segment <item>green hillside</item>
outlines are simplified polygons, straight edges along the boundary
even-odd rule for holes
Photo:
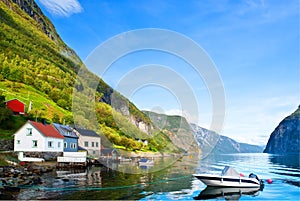
[[[93,129],[108,139],[103,141],[105,145],[109,146],[109,140],[115,146],[127,150],[156,151],[165,150],[166,144],[170,144],[170,140],[159,132],[152,130],[152,124],[150,119],[123,96],[115,91],[100,78],[88,71],[74,51],[64,44],[50,21],[41,11],[34,1],[20,0],[15,3],[11,0],[0,0],[0,96],[5,97],[5,101],[15,98],[20,100],[26,104],[26,111],[31,101],[32,105],[32,109],[26,116],[13,116],[2,111],[2,118],[0,118],[0,139],[12,139],[15,131],[29,119],[39,120],[46,119],[48,123],[55,122],[72,124],[74,120],[77,126]],[[110,106],[111,102],[110,98],[112,94],[116,94],[118,102],[115,109]],[[141,122],[150,129],[146,132],[142,132],[134,123]],[[76,78],[79,69],[83,69],[86,79]],[[150,145],[143,145],[134,138],[148,139]],[[128,109],[130,116],[122,113],[121,108],[128,104]],[[73,104],[79,104],[81,107],[73,111]],[[97,83],[96,92],[93,89],[91,83]],[[174,145],[166,150],[173,151],[177,149]]]

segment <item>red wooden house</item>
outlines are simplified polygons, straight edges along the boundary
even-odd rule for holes
[[[11,100],[5,102],[5,103],[7,107],[8,108],[12,110],[14,114],[25,114],[25,104],[19,100],[17,99],[13,99]]]

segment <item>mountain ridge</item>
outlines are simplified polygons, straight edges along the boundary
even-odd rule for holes
[[[176,139],[172,139],[177,144],[184,147],[188,147],[192,145],[191,139],[195,139],[195,141],[199,147],[202,155],[215,154],[220,154],[243,153],[260,153],[263,151],[263,147],[257,145],[253,145],[245,143],[240,143],[228,137],[219,134],[215,132],[201,127],[195,124],[188,122],[184,117],[177,115],[171,115],[161,114],[153,112],[147,111],[142,111],[148,115],[156,127],[162,130],[166,129],[174,133],[181,131],[185,134],[180,134],[182,142],[177,142]],[[182,139],[186,139],[190,139],[185,141]]]
[[[240,153],[260,153],[264,150],[261,146],[248,144],[246,143],[240,143],[231,138],[219,134],[215,132],[201,127],[195,124],[191,124],[191,126],[194,132],[194,134],[200,146],[204,153],[205,154],[219,154]]]

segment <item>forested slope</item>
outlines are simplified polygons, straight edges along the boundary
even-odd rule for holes
[[[153,130],[153,126],[151,120],[122,95],[116,92],[100,78],[88,71],[75,52],[64,43],[57,33],[53,25],[50,21],[42,12],[33,0],[0,0],[0,96],[4,97],[6,101],[13,98],[17,98],[26,104],[26,110],[27,114],[23,117],[15,117],[3,118],[0,123],[0,138],[13,138],[12,134],[28,119],[40,120],[45,119],[49,123],[53,122],[71,124],[76,123],[77,126],[93,129],[108,139],[103,141],[105,145],[109,146],[109,141],[118,147],[126,150],[159,151],[165,147],[160,141],[161,135]],[[111,108],[111,94],[115,94],[119,101],[115,108]],[[150,144],[146,146],[136,140],[136,138],[148,139]],[[78,78],[77,74],[80,69],[84,73],[86,79]],[[94,90],[90,85],[90,82],[98,83]],[[127,110],[126,114],[120,109],[127,105]],[[74,103],[80,103],[80,108],[74,108]],[[174,145],[169,151],[177,150]],[[29,105],[33,106],[28,112]]]

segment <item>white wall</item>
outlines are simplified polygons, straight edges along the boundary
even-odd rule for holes
[[[31,124],[27,122],[24,126],[19,129],[15,134],[14,141],[14,151],[42,151],[44,150],[44,146],[45,140],[43,136],[39,133],[39,131],[34,128]],[[32,128],[32,134],[31,136],[27,136],[27,128]],[[37,140],[38,142],[36,149],[35,147],[34,149],[32,140]],[[18,144],[18,139],[20,142],[20,144]]]
[[[88,154],[89,156],[100,157],[101,142],[101,138],[86,136],[79,135],[78,143],[79,145],[80,146],[86,149],[87,151],[88,149]],[[85,145],[84,142],[87,141],[88,141],[88,147],[84,146]],[[94,147],[92,147],[92,142],[94,142]],[[98,142],[98,147],[96,147],[96,142]]]
[[[44,143],[45,151],[48,152],[63,152],[64,143],[63,139],[55,138],[51,138],[47,137],[45,140],[45,145]],[[48,147],[48,142],[51,141],[52,141],[52,147]],[[60,147],[58,147],[58,143],[60,142]]]
[[[28,122],[16,132],[14,138],[14,151],[20,151],[41,152],[63,152],[63,139],[51,138],[47,138],[45,137],[36,129],[29,123]],[[32,135],[28,136],[27,133],[27,128],[31,128],[32,130]],[[53,148],[48,148],[48,141],[53,141]],[[33,147],[33,140],[37,140],[37,147]],[[57,142],[61,142],[61,146],[60,148],[56,147],[58,146]],[[20,140],[20,142],[18,145],[18,140]]]

